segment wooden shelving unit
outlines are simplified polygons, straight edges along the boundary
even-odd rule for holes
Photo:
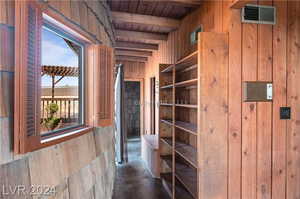
[[[218,42],[226,43],[227,35],[222,33],[200,33],[198,45],[198,50],[177,61],[176,63],[168,65],[160,65],[159,82],[160,80],[160,106],[159,131],[160,137],[161,177],[164,185],[170,194],[172,199],[196,199],[200,198],[201,193],[199,193],[200,182],[205,182],[205,179],[201,180],[200,170],[205,172],[205,164],[203,164],[204,158],[202,155],[203,150],[212,147],[209,143],[204,143],[200,137],[201,133],[208,130],[206,123],[211,123],[211,116],[200,118],[209,112],[199,108],[205,104],[217,104],[213,103],[223,86],[217,82],[222,75],[215,70],[216,64],[221,64],[226,63],[224,57],[228,51],[225,45],[219,45]],[[215,113],[218,114],[225,114],[223,112]],[[224,65],[228,70],[228,65]],[[211,95],[210,92],[216,92]],[[225,62],[219,61],[220,59]]]

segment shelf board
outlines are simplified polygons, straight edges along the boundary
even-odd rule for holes
[[[188,72],[197,68],[198,66],[198,64],[194,64],[194,65],[188,67],[182,70],[176,72],[178,72],[183,73]]]
[[[175,65],[177,65],[185,62],[190,60],[191,59],[195,58],[195,56],[196,58],[198,54],[198,50],[195,51],[183,58],[176,62]]]
[[[170,65],[166,68],[161,71],[161,73],[167,73],[172,71],[175,65],[173,64]]]
[[[197,135],[197,125],[191,123],[180,121],[175,121],[175,127],[176,127],[187,132],[192,134]]]
[[[180,82],[175,83],[175,87],[186,87],[194,85],[197,85],[198,79],[196,78],[197,79],[193,79]]]
[[[186,144],[182,142],[176,141],[175,144],[175,149],[176,153],[186,160],[188,162],[193,166],[196,168],[198,168],[197,161],[197,150],[193,146]]]
[[[190,108],[197,109],[198,107],[198,105],[190,104],[175,104],[175,106],[180,107]]]
[[[175,190],[175,198],[178,199],[193,199],[193,197],[184,186],[176,177],[175,181],[176,179]]]
[[[160,89],[166,89],[173,88],[173,84],[168,85],[162,86],[161,85]]]
[[[173,106],[173,104],[165,103],[160,103],[160,106]]]
[[[185,70],[185,69],[190,67],[196,64],[197,64],[198,55],[198,51],[196,51],[183,58],[177,62],[175,64],[175,70],[179,71],[181,70]]]
[[[173,168],[172,163],[172,155],[161,155],[161,159],[166,162],[166,164],[170,167],[168,168]]]
[[[176,177],[183,185],[193,197],[194,198],[196,199],[198,195],[197,190],[198,183],[197,180],[197,171],[186,165],[182,163],[178,162],[176,162],[175,167],[175,175]]]
[[[178,70],[190,68],[190,70],[196,68],[195,65],[197,66],[197,59],[198,51],[196,51],[192,53],[176,62],[176,63],[169,66],[160,72],[165,73],[170,72],[172,71],[174,67]]]
[[[171,147],[172,147],[173,143],[173,141],[171,137],[162,137],[161,140],[165,143]]]
[[[161,118],[161,122],[163,122],[164,123],[172,126],[173,125],[173,121],[172,120],[162,119]]]
[[[172,178],[172,173],[161,173],[160,176],[162,180],[163,184],[164,185],[167,192],[172,199],[173,182],[172,184],[172,182],[173,176]]]

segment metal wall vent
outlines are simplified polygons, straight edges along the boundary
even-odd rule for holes
[[[197,43],[198,41],[198,34],[199,32],[203,32],[203,30],[202,26],[200,26],[196,28],[190,35],[190,41],[192,45]]]
[[[272,6],[251,5],[246,5],[242,10],[241,14],[242,16],[242,22],[245,23],[266,24],[276,25],[276,8]]]

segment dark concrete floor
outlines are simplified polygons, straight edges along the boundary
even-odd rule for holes
[[[128,139],[128,149],[127,147],[128,153],[128,162],[131,162],[137,160],[141,160],[141,138],[139,137],[133,137]]]
[[[163,188],[161,181],[157,179],[152,178],[149,172],[145,167],[140,155],[140,139],[134,139],[128,141],[128,153],[129,151],[128,157],[129,161],[127,164],[119,165],[117,167],[117,172],[115,182],[114,192],[113,199],[169,199],[167,192]]]

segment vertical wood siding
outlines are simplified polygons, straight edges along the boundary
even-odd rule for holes
[[[299,99],[300,59],[300,1],[258,1],[262,5],[274,5],[277,9],[277,22],[275,26],[266,25],[246,24],[241,23],[239,10],[230,9],[231,2],[225,0],[221,1],[205,1],[199,9],[185,18],[177,31],[170,33],[167,41],[159,45],[159,50],[155,52],[146,64],[145,71],[145,99],[149,100],[148,90],[150,83],[149,78],[153,76],[158,77],[158,65],[172,63],[196,49],[189,41],[189,33],[201,24],[206,32],[229,32],[229,86],[228,90],[229,100],[229,114],[228,129],[224,129],[228,134],[228,153],[223,158],[228,160],[228,169],[227,184],[228,194],[218,198],[239,199],[294,199],[300,197],[300,157],[299,153],[300,141],[299,113],[300,109]],[[273,102],[242,102],[242,81],[272,81],[274,91]],[[279,109],[284,106],[290,106],[292,110],[292,120],[279,120]],[[150,123],[145,121],[146,131],[150,129]],[[145,114],[149,115],[150,109],[146,108]]]

